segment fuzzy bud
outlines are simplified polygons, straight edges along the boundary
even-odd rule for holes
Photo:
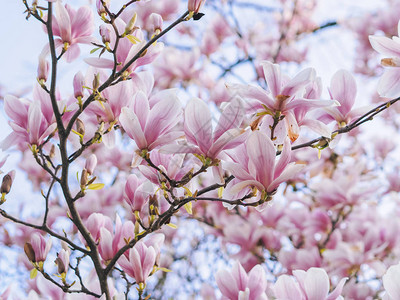
[[[15,170],[11,171],[4,176],[2,182],[0,189],[1,198],[0,199],[0,204],[4,203],[6,201],[5,196],[7,194],[10,192],[11,188],[15,175]]]
[[[83,122],[78,118],[77,119],[75,124],[76,126],[76,131],[83,136],[84,136],[85,132],[85,126]]]
[[[24,247],[24,251],[28,258],[31,262],[36,262],[36,260],[35,253],[31,244],[32,243],[26,242],[28,243],[25,243]]]
[[[97,164],[97,158],[95,154],[91,154],[88,159],[87,159],[85,164],[85,168],[90,176],[91,175],[92,175]]]
[[[96,5],[97,11],[99,15],[99,16],[103,17],[108,14],[107,13],[105,7],[109,8],[109,6],[110,0],[96,0]],[[105,5],[102,4],[104,3]]]
[[[99,33],[102,38],[102,42],[105,44],[110,43],[111,37],[111,31],[110,27],[104,24],[102,24],[99,28]]]
[[[74,96],[77,100],[80,96],[81,99],[83,96],[83,86],[85,85],[84,82],[84,77],[82,73],[82,72],[78,71],[80,72],[76,73],[73,80]]]
[[[44,58],[46,57],[42,55],[40,56],[39,57],[39,62],[37,72],[37,78],[38,82],[42,85],[47,81],[49,72],[49,62]]]
[[[81,175],[80,183],[81,187],[85,187],[87,185],[88,181],[88,171],[85,169],[83,169]]]
[[[162,27],[163,21],[162,16],[156,13],[152,13],[149,17],[151,22],[153,25],[153,29],[156,34],[158,34],[162,31]]]
[[[135,26],[137,18],[137,14],[136,11],[130,20],[126,25],[124,34],[127,35],[132,34],[136,28]]]

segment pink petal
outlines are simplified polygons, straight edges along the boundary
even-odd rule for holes
[[[293,277],[286,275],[281,275],[278,279],[273,287],[274,294],[277,299],[303,300],[305,299],[300,290]]]
[[[390,295],[391,299],[400,299],[400,286],[398,281],[400,277],[400,264],[399,264],[389,267],[382,279],[383,281],[383,285],[387,293]]]
[[[210,111],[205,103],[201,100],[197,98],[193,98],[187,105],[185,109],[185,132],[187,131],[193,136],[196,141],[196,143],[204,154],[207,153],[211,146],[212,142],[212,120]]]
[[[271,140],[264,134],[259,131],[254,131],[250,136],[247,142],[246,147],[249,158],[249,165],[251,162],[254,166],[256,171],[256,178],[265,188],[269,186],[273,179],[274,168],[275,164],[275,159],[276,155],[275,148]]]
[[[181,105],[178,98],[176,96],[172,98],[167,98],[155,104],[151,110],[149,114],[145,129],[145,135],[148,142],[153,144],[160,135],[164,134],[180,121]]]
[[[290,142],[288,138],[285,138],[283,149],[281,155],[280,153],[279,161],[276,163],[274,173],[274,178],[277,178],[284,170],[289,163],[291,158],[291,146]]]
[[[240,98],[236,97],[226,106],[221,115],[218,123],[214,131],[214,142],[224,133],[230,129],[238,127],[241,123],[243,119],[244,115],[243,103],[240,100]]]
[[[264,293],[266,289],[266,283],[267,283],[266,279],[265,272],[261,265],[255,265],[257,266],[253,267],[251,271],[249,272],[248,285],[247,285],[250,291],[250,299],[258,299],[262,293]]]
[[[85,58],[84,61],[88,64],[95,67],[100,68],[107,68],[112,69],[114,64],[113,60],[101,58],[97,58],[91,57],[93,58]]]
[[[304,287],[307,295],[307,300],[317,300],[326,299],[329,292],[329,288],[330,286],[329,282],[329,278],[325,270],[318,268],[310,268],[307,272],[304,283]]]
[[[215,276],[217,285],[221,292],[223,296],[227,297],[229,299],[236,299],[238,294],[238,288],[235,280],[231,273],[228,271],[223,269],[218,271]]]
[[[249,85],[233,84],[231,85],[227,85],[228,90],[229,90],[231,95],[234,96],[238,96],[249,99],[253,99],[257,100],[266,105],[269,109],[274,109],[275,103],[275,102],[266,91],[259,87]]]
[[[330,293],[326,299],[327,300],[337,300],[337,299],[340,295],[342,292],[344,285],[346,282],[348,278],[346,277],[347,278],[342,278],[338,284],[337,285],[335,289]]]
[[[226,147],[227,145],[235,139],[239,137],[243,132],[243,130],[239,128],[233,128],[223,133],[218,140],[215,141],[207,153],[207,156],[212,158],[216,158],[217,156],[222,150],[229,149],[235,146],[237,144],[232,144],[230,148]],[[242,139],[240,143],[244,141]]]
[[[147,148],[147,142],[143,131],[141,127],[138,119],[136,115],[130,110],[126,107],[124,107],[121,112],[119,120],[121,125],[129,136],[130,137],[135,141],[139,149],[143,149]]]
[[[350,111],[354,104],[357,91],[357,88],[355,80],[352,75],[348,72],[344,70],[338,70],[333,76],[331,80],[330,91],[333,99],[338,101],[342,105],[338,109],[342,114],[346,114]]]
[[[287,96],[291,96],[295,94],[296,92],[302,88],[312,80],[315,78],[315,70],[312,68],[307,68],[299,73],[292,79],[287,83],[285,85],[283,89],[281,94]]]
[[[330,138],[331,136],[331,131],[329,127],[321,121],[313,119],[306,119],[302,121],[301,125],[309,128],[313,131],[317,133],[322,136]]]
[[[61,3],[61,1],[58,1],[56,5],[56,16],[59,27],[60,32],[60,36],[63,42],[66,42],[71,43],[71,21],[67,10]]]
[[[280,68],[278,64],[274,64],[268,61],[262,61],[261,64],[268,87],[274,97],[275,97],[280,94],[281,94],[282,85]]]
[[[391,69],[386,69],[379,81],[377,91],[381,97],[394,98],[400,96],[400,68],[389,68]]]
[[[295,164],[293,163],[288,165],[285,169],[280,175],[279,177],[274,179],[267,189],[267,192],[271,192],[275,190],[280,184],[289,180],[294,177],[297,173],[301,171],[305,166],[304,164]]]
[[[369,39],[372,47],[378,52],[384,55],[390,56],[390,57],[394,56],[395,57],[400,57],[400,44],[393,40],[389,38],[382,36],[369,36]]]

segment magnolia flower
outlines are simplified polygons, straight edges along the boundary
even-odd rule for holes
[[[24,250],[29,260],[35,265],[41,269],[43,268],[43,263],[46,259],[47,255],[51,248],[52,244],[52,240],[50,239],[46,241],[44,237],[38,233],[36,232],[32,235],[30,243],[29,242],[25,243]]]
[[[152,272],[156,261],[156,251],[153,246],[147,246],[143,241],[138,241],[133,248],[129,249],[128,253],[126,255],[122,255],[118,262],[124,271],[130,276],[134,278],[139,285],[144,284]]]
[[[364,107],[356,109],[353,109],[357,92],[357,87],[356,82],[354,78],[348,71],[344,70],[338,70],[333,76],[331,80],[331,84],[329,90],[332,99],[338,101],[339,106],[333,106],[324,108],[325,114],[321,118],[322,121],[329,122],[335,120],[338,124],[340,128],[350,123],[355,119],[364,113],[368,109]]]
[[[257,265],[251,269],[248,275],[239,262],[235,262],[233,266],[231,271],[223,270],[219,270],[216,275],[216,280],[218,287],[223,295],[222,299],[240,299],[257,300],[268,299],[265,293],[266,287],[267,282],[265,277],[265,273],[261,265]]]
[[[248,187],[254,187],[261,192],[261,200],[269,200],[271,196],[281,183],[287,181],[300,171],[305,166],[301,164],[290,163],[291,155],[291,147],[288,139],[285,140],[284,146],[278,162],[275,161],[276,155],[276,150],[271,140],[263,133],[259,131],[254,131],[249,137],[245,146],[237,147],[231,155],[233,162],[224,162],[225,169],[231,172],[239,182],[230,188],[230,192],[234,194],[239,192]]]
[[[398,83],[400,79],[400,40],[398,36],[391,37],[392,39],[382,36],[368,36],[372,47],[378,52],[382,54],[387,57],[381,60],[381,64],[385,67],[388,67],[383,75],[379,81],[377,90],[380,96],[390,98],[394,98],[400,96],[400,86]],[[400,33],[400,21],[398,24],[398,33]]]
[[[294,109],[301,107],[305,110],[309,111],[314,108],[330,106],[334,102],[327,100],[311,100],[303,97],[302,92],[307,85],[315,79],[315,70],[311,68],[306,69],[297,74],[294,78],[290,79],[286,78],[281,72],[279,65],[270,63],[264,60],[261,64],[263,68],[265,78],[270,92],[268,92],[259,87],[236,84],[227,86],[233,94],[237,94],[242,97],[252,100],[248,105],[248,111],[255,113],[255,118],[251,126],[253,130],[257,128],[259,124],[266,115],[270,115],[275,120],[280,120],[282,115],[284,121],[287,133],[291,140],[294,141],[298,138],[299,125],[294,114]]]
[[[342,278],[334,290],[329,295],[329,289],[330,285],[329,278],[325,270],[320,268],[310,268],[307,272],[302,270],[297,270],[293,271],[294,278],[292,276],[284,275],[279,277],[273,288],[277,300],[331,300],[342,299],[340,295],[347,278]],[[293,279],[296,277],[297,282]]]
[[[55,44],[56,48],[62,47],[65,52],[66,50],[65,57],[67,62],[71,62],[79,56],[80,52],[78,44],[90,44],[96,40],[91,36],[94,29],[93,16],[91,9],[88,7],[81,7],[76,11],[67,4],[65,6],[61,4],[61,1],[57,1],[56,6],[56,14],[53,18],[52,30],[54,35],[60,37],[59,39],[55,39]],[[49,46],[46,46],[42,54],[47,54],[49,50]]]
[[[181,108],[179,100],[176,96],[165,98],[157,103],[150,109],[149,102],[146,95],[142,92],[138,92],[134,98],[133,108],[123,107],[119,119],[121,125],[128,135],[128,136],[134,140],[139,150],[147,150],[149,151],[155,148],[169,143],[175,140],[182,135],[182,132],[173,129],[180,120]],[[137,165],[141,162],[141,157],[135,156],[133,165]]]

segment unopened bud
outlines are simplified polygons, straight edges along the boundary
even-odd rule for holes
[[[40,84],[43,85],[47,80],[49,72],[49,62],[46,60],[44,55],[40,55],[42,56],[39,56],[39,62],[37,72],[38,76],[37,79]]]
[[[25,243],[24,247],[24,251],[28,258],[31,262],[36,262],[35,252],[34,251],[32,245],[28,242],[26,243]]]
[[[6,201],[5,196],[7,194],[10,192],[11,188],[15,175],[15,170],[11,171],[4,176],[2,182],[0,189],[1,198],[0,199],[0,204],[4,203]]]
[[[78,118],[77,119],[75,125],[76,123],[76,131],[83,136],[84,136],[85,132],[85,126],[83,122]]]
[[[81,99],[83,96],[83,86],[85,85],[84,82],[84,77],[82,73],[82,72],[78,71],[80,72],[76,73],[73,80],[74,96],[77,100],[80,96]]]
[[[205,2],[205,0],[189,0],[188,3],[188,8],[189,12],[194,12],[192,13],[197,14],[202,6]]]
[[[149,198],[149,215],[153,215],[157,214],[158,210],[158,200],[156,195],[151,195]]]
[[[61,258],[59,257],[57,257],[54,262],[57,266],[58,273],[61,274],[66,272],[66,268]]]
[[[137,18],[137,13],[135,12],[133,16],[130,20],[126,25],[124,34],[127,35],[132,34],[136,28],[135,25]]]
[[[93,90],[97,90],[100,85],[100,75],[98,72],[94,77],[92,85],[93,89]]]
[[[102,36],[102,41],[104,44],[109,43],[110,43],[111,37],[111,30],[109,26],[104,24],[103,24],[99,27],[99,31],[101,38]]]
[[[96,3],[97,13],[98,11],[99,16],[104,17],[108,14],[107,13],[105,7],[109,8],[109,4],[110,0],[97,0]],[[103,4],[104,2],[104,6]]]
[[[85,168],[90,176],[91,175],[92,175],[97,164],[97,158],[95,154],[91,154],[88,159],[87,159],[85,164]]]
[[[88,173],[86,169],[83,169],[82,171],[80,183],[81,187],[85,187],[87,185],[88,181]]]
[[[155,33],[155,34],[159,34],[162,30],[162,26],[163,22],[162,16],[156,13],[152,13],[149,17],[151,22],[153,25],[153,29]]]
[[[55,154],[55,147],[54,143],[51,147],[49,154],[50,159],[51,158],[54,158]]]

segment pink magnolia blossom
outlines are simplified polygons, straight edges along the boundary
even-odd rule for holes
[[[189,143],[184,145],[170,145],[163,147],[163,151],[167,151],[171,153],[195,153],[204,157],[213,159],[218,158],[221,151],[233,148],[242,143],[242,139],[237,139],[244,131],[238,126],[241,124],[244,114],[241,101],[237,98],[233,100],[223,111],[221,115],[218,123],[215,129],[212,128],[212,115],[205,102],[197,98],[193,98],[187,105],[185,109],[185,116],[184,129],[186,138]]]
[[[177,131],[175,127],[180,120],[181,110],[180,102],[176,96],[165,98],[157,103],[150,109],[149,102],[146,95],[142,92],[138,92],[135,97],[133,105],[131,108],[123,107],[119,120],[123,128],[130,138],[134,140],[139,150],[151,150],[155,148],[169,143],[175,140],[182,135],[182,131]],[[134,159],[137,164],[141,162],[141,158],[136,155]]]
[[[291,163],[291,149],[289,139],[285,140],[283,150],[278,161],[275,161],[276,155],[276,150],[271,140],[263,133],[259,131],[254,131],[248,138],[245,146],[237,147],[231,156],[234,162],[224,162],[225,168],[233,174],[237,178],[239,182],[232,186],[230,192],[234,194],[239,192],[248,187],[256,187],[261,194],[258,196],[266,200],[278,187],[282,183],[290,179],[305,166],[300,164]]]
[[[218,271],[215,277],[218,286],[223,296],[222,299],[232,299],[257,300],[268,299],[265,293],[267,282],[265,276],[265,272],[261,266],[262,265],[257,265],[247,274],[239,262],[235,262],[231,271],[228,271],[223,269]]]
[[[136,175],[132,174],[128,176],[128,178],[125,187],[124,199],[130,206],[133,212],[138,211],[140,212],[148,201],[150,196],[153,191],[152,184],[140,181],[139,180]]]
[[[118,262],[122,268],[127,274],[135,279],[137,283],[145,283],[148,278],[152,272],[156,261],[156,251],[153,246],[147,246],[143,241],[138,241],[133,248],[129,249],[126,255],[121,256]]]
[[[91,9],[88,7],[81,7],[76,11],[67,4],[65,6],[61,4],[61,1],[57,1],[56,6],[56,14],[53,18],[52,30],[54,35],[61,37],[55,40],[56,49],[62,47],[65,52],[65,57],[67,62],[71,62],[79,56],[80,52],[78,44],[90,44],[96,40],[91,36],[94,30],[93,15]],[[46,46],[44,50],[43,54],[48,53],[50,47]]]
[[[381,60],[381,64],[386,67],[388,67],[383,75],[379,81],[377,90],[380,96],[390,98],[394,98],[400,96],[400,87],[398,83],[400,79],[400,41],[398,36],[391,37],[392,39],[382,36],[369,36],[369,38],[371,45],[376,51],[387,57]],[[400,21],[398,24],[398,32],[400,32]]]
[[[348,71],[344,70],[339,70],[332,77],[329,91],[332,99],[338,101],[340,105],[338,106],[333,106],[324,108],[325,113],[320,119],[325,122],[329,122],[335,120],[338,124],[339,127],[342,127],[352,122],[352,121],[366,112],[367,108],[365,107],[353,109],[357,92],[357,87],[356,82],[353,76]]]
[[[315,77],[315,70],[311,68],[306,69],[297,74],[294,78],[289,79],[282,74],[279,65],[270,63],[264,60],[261,64],[263,68],[265,79],[269,88],[269,92],[255,86],[233,85],[228,86],[232,93],[236,93],[245,98],[252,100],[249,104],[248,112],[256,112],[256,117],[252,124],[252,129],[256,128],[264,116],[269,115],[274,118],[278,118],[284,114],[284,122],[286,129],[288,135],[292,141],[296,140],[298,136],[299,126],[294,114],[294,109],[301,108],[305,111],[309,111],[316,108],[330,106],[334,102],[326,100],[312,100],[304,98],[302,93],[306,85],[313,81]]]
[[[35,232],[32,236],[30,243],[34,252],[35,260],[35,262],[44,262],[46,259],[47,255],[51,248],[52,244],[52,240],[50,238],[46,241],[44,237],[40,234]]]
[[[293,271],[294,278],[287,275],[281,275],[278,279],[273,288],[277,300],[332,300],[341,299],[340,295],[347,278],[342,278],[333,291],[329,295],[329,289],[330,285],[329,278],[325,270],[320,268],[310,268],[307,272],[302,270],[297,270]],[[297,281],[294,280],[295,277]]]

